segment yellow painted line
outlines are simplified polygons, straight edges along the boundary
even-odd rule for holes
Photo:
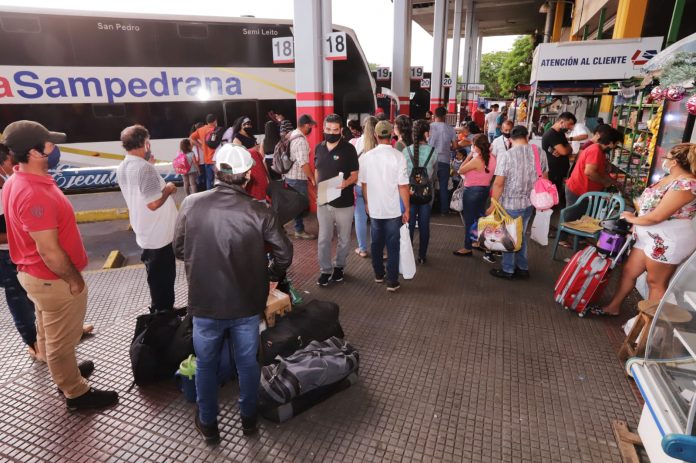
[[[125,257],[117,250],[113,250],[109,255],[103,265],[102,269],[111,269],[118,268],[122,267],[125,262]]]
[[[59,146],[59,149],[63,152],[85,156],[104,158],[106,159],[123,160],[125,156],[123,155],[99,152],[87,150],[70,147]]]
[[[77,223],[88,223],[108,221],[129,219],[128,208],[112,208],[110,209],[105,209],[82,211],[75,212],[75,215]]]
[[[249,79],[263,84],[267,86],[272,87],[287,93],[294,96],[297,93],[292,89],[286,88],[268,80],[262,78],[258,76],[244,72],[237,71],[233,71],[227,68],[215,68],[218,70],[230,74],[239,76],[244,77]]]

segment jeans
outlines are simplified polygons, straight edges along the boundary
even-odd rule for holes
[[[203,164],[202,174],[204,174],[205,180],[205,186],[208,191],[213,188],[215,179],[214,164]]]
[[[503,271],[507,273],[514,273],[516,268],[523,270],[528,270],[527,249],[527,245],[526,230],[534,208],[530,206],[524,209],[512,210],[507,211],[512,218],[523,217],[522,238],[522,248],[517,252],[503,252],[502,267]]]
[[[440,212],[446,215],[449,211],[449,198],[448,183],[450,176],[450,164],[448,163],[438,161],[437,166],[437,175],[439,187]]]
[[[318,259],[321,273],[326,274],[332,273],[334,267],[341,268],[345,267],[349,249],[354,211],[354,206],[342,208],[338,208],[325,204],[317,208],[317,216],[319,227],[318,240]],[[336,229],[338,237],[338,241],[335,260],[333,266],[331,257],[334,229]]]
[[[492,143],[496,137],[496,136],[495,132],[489,132],[488,134],[489,142]]]
[[[29,299],[26,292],[17,279],[17,268],[10,258],[8,250],[0,250],[0,284],[5,290],[5,294],[7,305],[13,319],[14,324],[24,343],[33,348],[37,337],[35,322],[36,321],[34,304]]]
[[[368,248],[367,221],[368,217],[365,208],[365,204],[361,186],[356,184],[355,188],[356,192],[356,199],[354,215],[356,235],[360,251],[367,252]]]
[[[174,292],[174,284],[176,276],[176,268],[175,257],[171,243],[159,249],[144,249],[141,255],[141,259],[145,266],[147,274],[147,280],[151,296],[151,303],[150,312],[168,311],[173,309],[175,297]]]
[[[400,248],[400,229],[402,225],[402,218],[400,216],[392,219],[377,219],[371,218],[371,254],[373,269],[376,276],[383,276],[385,272],[383,260],[383,252],[386,243],[387,253],[387,259],[386,276],[388,282],[398,283]]]
[[[468,250],[472,250],[472,244],[470,230],[474,223],[483,215],[486,202],[489,196],[490,189],[486,186],[474,186],[472,187],[465,187],[462,198],[462,203],[463,209],[461,214],[465,227],[465,231],[464,248]]]
[[[260,383],[260,367],[257,360],[257,353],[259,341],[259,329],[260,315],[224,320],[193,316],[193,342],[197,365],[195,379],[200,422],[206,425],[210,425],[216,422],[218,413],[218,366],[225,337],[229,338],[234,352],[234,360],[239,380],[240,395],[239,400],[240,413],[244,417],[256,417],[258,398],[257,394]]]
[[[288,179],[286,177],[285,182],[299,193],[308,198],[308,181],[304,180]],[[304,227],[303,218],[304,212],[297,216],[294,220],[294,228],[297,233],[304,232]]]
[[[559,203],[554,208],[559,210],[564,208],[568,205],[567,201],[565,197],[565,179],[567,178],[568,168],[567,166],[562,165],[560,166],[555,166],[549,169],[548,175],[548,179],[556,186],[559,196]]]
[[[429,241],[430,231],[430,219],[432,207],[432,204],[428,203],[420,205],[411,204],[410,207],[409,230],[411,240],[412,242],[415,234],[416,222],[418,222],[419,238],[419,242],[418,257],[424,259],[426,258]]]
[[[53,381],[63,393],[66,398],[76,398],[86,393],[90,388],[89,384],[86,379],[82,377],[78,368],[75,349],[83,334],[83,325],[87,306],[88,290],[86,285],[81,293],[75,295],[71,293],[69,284],[62,279],[52,280],[39,279],[24,272],[18,272],[18,279],[36,308],[37,344],[37,353],[39,357],[44,355]]]
[[[185,192],[187,196],[198,191],[197,186],[196,180],[199,175],[195,172],[187,174],[181,175],[183,182]]]

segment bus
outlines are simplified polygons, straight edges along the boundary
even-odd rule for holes
[[[144,125],[151,133],[153,154],[161,161],[171,161],[176,155],[180,139],[188,137],[193,123],[204,121],[207,113],[217,114],[219,123],[229,127],[238,116],[251,117],[256,133],[262,133],[268,111],[279,113],[296,123],[294,64],[273,64],[272,38],[293,36],[292,20],[136,14],[0,7],[0,131],[11,122],[23,119],[35,120],[55,131],[65,132],[69,139],[60,148],[60,161],[54,173],[58,186],[67,190],[116,187],[114,168],[125,155],[118,139],[122,129],[136,123]],[[353,30],[335,25],[333,30],[345,32],[348,44],[346,61],[334,61],[334,108],[339,115],[355,117],[375,111],[375,82],[370,73],[368,63]],[[157,166],[164,175],[173,175],[169,163]]]

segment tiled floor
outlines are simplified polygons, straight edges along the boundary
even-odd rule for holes
[[[298,461],[373,461],[534,462],[621,461],[610,427],[611,419],[623,419],[636,426],[641,406],[617,359],[618,320],[582,319],[561,310],[552,300],[552,285],[563,264],[550,261],[550,249],[530,245],[531,280],[505,282],[488,276],[490,265],[477,258],[457,258],[450,253],[459,246],[463,230],[457,217],[433,218],[428,263],[394,295],[373,281],[369,259],[362,259],[350,252],[346,281],[324,289],[313,285],[317,270],[315,241],[295,241],[294,283],[307,299],[317,298],[337,302],[341,308],[341,321],[349,341],[361,351],[360,382],[281,426],[264,420],[259,436],[245,439],[240,432],[236,382],[223,388],[220,423],[223,440],[217,447],[206,447],[193,428],[193,409],[170,383],[127,391],[132,380],[128,353],[135,317],[149,303],[143,268],[133,267],[86,275],[90,290],[88,320],[96,325],[96,335],[80,344],[78,357],[94,359],[97,368],[90,381],[97,387],[115,387],[121,395],[120,405],[102,413],[69,413],[51,383],[46,366],[29,361],[2,299],[0,313],[0,457],[4,461]],[[185,304],[185,283],[182,266],[177,281],[177,305]]]

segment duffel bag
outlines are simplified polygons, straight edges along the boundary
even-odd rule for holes
[[[259,396],[261,401],[266,404],[285,404],[297,397],[323,386],[341,381],[352,373],[358,371],[359,361],[358,352],[347,342],[336,337],[332,337],[324,341],[313,341],[304,348],[287,357],[279,357],[279,363],[262,368],[261,381]]]
[[[262,332],[260,336],[260,359],[263,365],[272,364],[277,356],[287,356],[304,347],[314,340],[323,341],[333,336],[343,338],[344,333],[339,322],[339,306],[332,302],[314,300],[302,306],[297,307],[283,317],[276,319],[276,325]]]
[[[288,185],[281,181],[270,181],[267,190],[267,194],[271,202],[271,208],[275,213],[277,217],[277,223],[283,225],[307,210],[309,206],[309,199]]]

